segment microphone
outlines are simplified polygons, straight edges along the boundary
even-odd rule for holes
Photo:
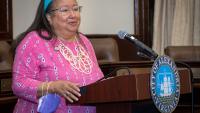
[[[118,37],[121,39],[125,39],[136,45],[140,50],[140,52],[141,52],[147,56],[152,60],[155,60],[158,56],[158,54],[156,53],[150,48],[140,41],[138,40],[137,39],[126,32],[124,31],[119,31],[118,33]]]

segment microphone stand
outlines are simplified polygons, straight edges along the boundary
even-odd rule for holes
[[[156,54],[155,52],[154,55],[148,52],[145,52],[145,50],[139,49],[138,50],[137,55],[144,58],[150,59],[151,61],[155,61],[158,56],[157,52]]]

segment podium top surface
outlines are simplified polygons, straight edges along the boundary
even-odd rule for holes
[[[97,82],[87,86],[85,86],[85,92],[81,97],[79,103],[84,104],[102,103],[109,102],[115,102],[134,101],[139,101],[151,99],[150,86],[150,73],[144,73],[140,74],[126,75],[121,76],[117,76],[100,81]],[[189,71],[185,69],[180,69],[179,72],[181,87],[180,85],[181,94],[190,93],[191,91],[191,81]]]

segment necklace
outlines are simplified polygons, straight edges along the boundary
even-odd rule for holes
[[[76,37],[75,38],[75,39],[77,43],[77,45],[75,45],[75,49],[77,53],[77,55],[74,54],[71,49],[64,44],[63,43],[63,42],[59,40],[59,42],[60,42],[58,46],[56,47],[63,56],[70,64],[73,68],[77,70],[86,74],[90,74],[91,72],[92,66],[92,62],[87,52],[78,41]]]

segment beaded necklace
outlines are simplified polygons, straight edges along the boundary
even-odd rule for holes
[[[60,39],[59,41],[59,45],[56,48],[70,64],[74,69],[78,69],[77,70],[86,74],[90,74],[92,69],[92,62],[87,52],[78,41],[76,37],[75,36],[75,40],[77,44],[75,47],[75,49],[77,53],[77,55],[73,54],[72,50],[64,44],[63,43]]]

